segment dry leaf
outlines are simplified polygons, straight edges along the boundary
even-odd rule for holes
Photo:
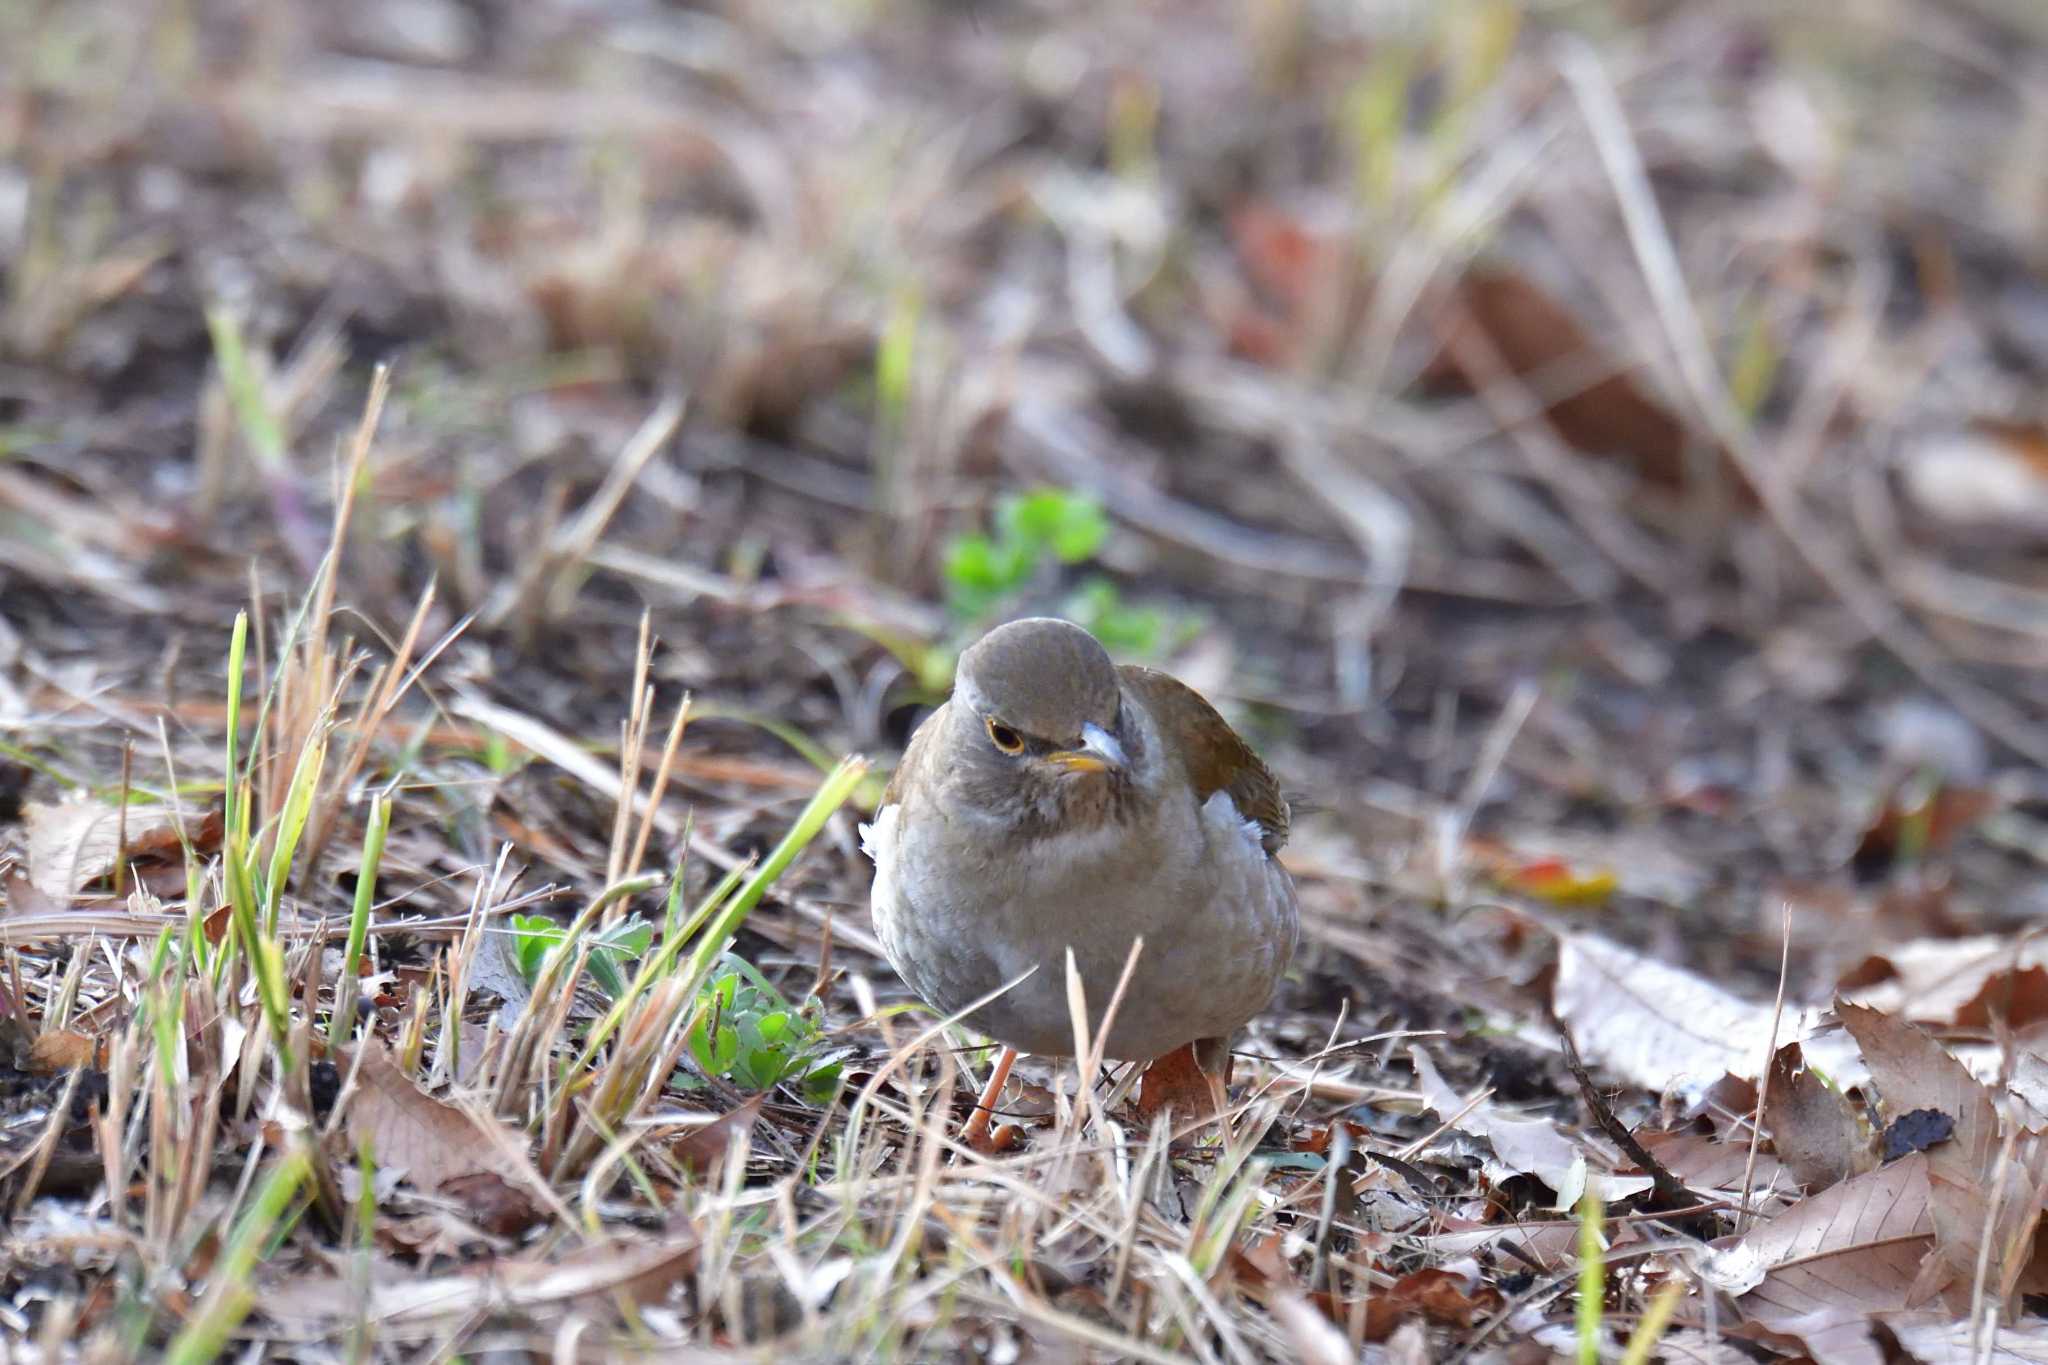
[[[1758,1151],[1752,1167],[1748,1140],[1726,1141],[1712,1135],[1685,1131],[1673,1132],[1638,1131],[1634,1135],[1652,1157],[1688,1187],[1698,1192],[1733,1197],[1740,1194],[1747,1174],[1753,1197],[1766,1191],[1783,1190],[1790,1181],[1777,1158],[1768,1151]]]
[[[1761,1075],[1772,1034],[1772,1004],[1741,999],[1696,975],[1590,935],[1562,936],[1553,999],[1557,1014],[1571,1030],[1586,1058],[1653,1092],[1678,1090],[1695,1096],[1728,1074],[1747,1081]],[[1840,1039],[1812,1038],[1820,1012],[1787,1010],[1777,1029],[1779,1043],[1801,1041],[1820,1053],[1823,1066],[1844,1085],[1862,1075],[1853,1053]]]
[[[1773,1336],[1795,1338],[1818,1365],[2041,1365],[2048,1360],[2048,1325],[2037,1320],[1982,1333],[1982,1341],[1974,1341],[1970,1321],[1949,1313],[1920,1311],[1868,1314],[1859,1312],[1819,1313],[1774,1327]]]
[[[1475,839],[1472,849],[1475,861],[1503,889],[1552,904],[1582,907],[1598,906],[1613,896],[1620,886],[1618,873],[1610,867],[1581,867],[1556,857],[1523,858],[1504,848],[1496,853]]]
[[[1801,1044],[1792,1043],[1780,1048],[1774,1059],[1765,1100],[1764,1124],[1775,1152],[1795,1182],[1812,1193],[1824,1189],[1871,1165],[1870,1150],[1861,1124],[1848,1101],[1805,1065]]]
[[[1385,1341],[1401,1324],[1418,1316],[1433,1324],[1468,1330],[1500,1310],[1503,1300],[1499,1291],[1472,1278],[1447,1269],[1428,1268],[1406,1274],[1385,1290],[1375,1294],[1367,1303],[1365,1336],[1368,1341]]]
[[[764,1092],[751,1097],[726,1114],[719,1116],[673,1140],[669,1145],[670,1155],[684,1168],[699,1176],[707,1175],[723,1163],[732,1146],[749,1134],[759,1119],[766,1096]]]
[[[1989,1028],[1994,1015],[2016,1030],[2048,1019],[2048,939],[1980,936],[1960,939],[1926,939],[1891,947],[1870,956],[1843,977],[1837,991],[1846,1000],[1918,1023],[1942,1027]]]
[[[1844,1004],[1837,1011],[1861,1049],[1890,1119],[1915,1110],[1936,1110],[1954,1120],[1953,1136],[1925,1152],[1931,1216],[1937,1245],[1905,1307],[1917,1307],[1953,1283],[1970,1284],[1990,1210],[1989,1182],[2000,1146],[1999,1117],[1985,1088],[1960,1062],[1923,1030],[1901,1019],[1863,1007]],[[2033,1170],[2034,1142],[2020,1156],[2020,1169],[2005,1173],[2012,1182],[1993,1236],[1994,1251],[2001,1255],[2020,1233],[2020,1221],[2039,1199],[2038,1178]]]
[[[28,874],[33,885],[60,903],[68,902],[81,888],[112,872],[123,847],[123,808],[91,800],[75,800],[57,804],[31,803],[23,811],[28,834]],[[132,864],[183,857],[178,834],[179,813],[168,805],[135,805],[126,807],[125,854]],[[201,817],[189,812],[182,817],[197,852],[217,848],[221,837],[221,815],[217,809]]]
[[[97,1056],[97,1045],[92,1037],[73,1031],[62,1030],[37,1035],[29,1047],[30,1070],[46,1073],[93,1065]]]
[[[1419,1047],[1409,1048],[1423,1101],[1447,1123],[1455,1121],[1455,1129],[1489,1141],[1496,1158],[1485,1165],[1487,1176],[1496,1182],[1525,1174],[1533,1175],[1559,1196],[1558,1208],[1574,1206],[1581,1192],[1588,1157],[1597,1167],[1611,1164],[1607,1158],[1576,1143],[1549,1120],[1512,1117],[1484,1099],[1472,1105],[1445,1082],[1426,1053]],[[1605,1198],[1621,1199],[1653,1187],[1652,1178],[1602,1173],[1601,1189]]]
[[[1934,1243],[1926,1156],[1916,1155],[1843,1182],[1798,1203],[1740,1237],[1719,1242],[1707,1273],[1716,1286],[1739,1296],[1738,1305],[1751,1319],[1773,1326],[1818,1314],[1871,1313],[1900,1309]]]
[[[1676,491],[1689,481],[1688,449],[1694,442],[1684,425],[1629,372],[1599,348],[1564,306],[1517,270],[1475,266],[1456,286],[1439,329],[1444,351],[1425,377],[1439,381],[1456,377],[1474,389],[1488,383],[1496,366],[1524,382],[1544,405],[1545,416],[1561,438],[1585,455],[1622,462],[1648,483]],[[1495,354],[1475,353],[1480,340]]]
[[[469,1221],[485,1233],[502,1238],[516,1238],[541,1221],[544,1212],[529,1193],[508,1183],[496,1173],[485,1171],[455,1177],[441,1183],[438,1193],[458,1204]]]
[[[381,1045],[371,1042],[357,1074],[358,1090],[348,1110],[348,1128],[353,1143],[368,1142],[380,1167],[403,1169],[416,1189],[435,1191],[456,1178],[484,1173],[502,1174],[515,1165],[506,1154],[521,1149],[521,1140],[487,1116],[427,1095],[401,1070]]]

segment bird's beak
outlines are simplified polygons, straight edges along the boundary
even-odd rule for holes
[[[1077,749],[1052,752],[1047,759],[1071,773],[1081,774],[1120,770],[1126,766],[1125,754],[1115,737],[1097,725],[1091,723],[1084,726],[1082,731],[1083,745]]]

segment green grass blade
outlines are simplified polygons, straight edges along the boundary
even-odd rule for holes
[[[359,995],[360,965],[366,943],[370,913],[375,899],[374,890],[391,818],[389,799],[379,796],[373,802],[365,833],[341,977],[336,986],[337,997],[334,1023],[330,1031],[330,1043],[346,1044],[352,1036]]]
[[[247,611],[237,612],[231,636],[228,664],[225,757],[224,828],[230,834],[247,835],[246,819],[237,772],[238,763],[237,750],[249,624]]]
[[[281,1160],[258,1189],[252,1203],[235,1226],[213,1276],[216,1287],[200,1311],[175,1338],[164,1356],[169,1365],[198,1365],[218,1359],[232,1333],[248,1312],[256,1297],[247,1282],[282,1218],[311,1172],[310,1159],[304,1151],[296,1151]]]
[[[1588,1173],[1578,1208],[1580,1222],[1578,1244],[1579,1266],[1576,1313],[1578,1365],[1599,1365],[1605,1289],[1604,1262],[1603,1205],[1599,1195],[1597,1177]]]
[[[273,847],[268,876],[265,884],[264,917],[266,932],[275,936],[282,897],[298,844],[308,821],[324,765],[327,748],[327,736],[323,723],[302,749],[294,769],[281,820]]]
[[[223,307],[209,308],[205,317],[227,394],[251,451],[267,470],[277,470],[284,464],[286,443],[283,429],[265,394],[237,319]]]
[[[808,844],[816,837],[832,814],[851,797],[867,771],[867,761],[856,756],[843,759],[826,778],[789,831],[756,872],[697,937],[685,974],[693,991],[700,987],[719,953],[757,903]]]

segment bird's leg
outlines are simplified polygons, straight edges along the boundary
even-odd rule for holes
[[[1190,1045],[1193,1057],[1206,1083],[1212,1106],[1210,1112],[1222,1132],[1227,1138],[1229,1105],[1228,1083],[1233,1059],[1226,1038],[1212,1037],[1197,1040]]]
[[[961,1142],[973,1150],[986,1154],[1001,1150],[1007,1144],[1001,1141],[1008,1128],[992,1136],[990,1130],[994,1107],[1005,1085],[1019,1053],[1016,1049],[1004,1046],[972,1114],[961,1134]]]

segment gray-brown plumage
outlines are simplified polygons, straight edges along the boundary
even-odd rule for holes
[[[971,1017],[972,1025],[1019,1050],[1060,1056],[1073,1050],[1064,961],[1071,948],[1085,988],[1091,1027],[1097,1029],[1135,938],[1145,943],[1105,1044],[1109,1058],[1151,1059],[1199,1042],[1212,1067],[1224,1040],[1266,1004],[1296,945],[1297,913],[1291,883],[1274,856],[1287,837],[1289,812],[1271,772],[1200,694],[1158,670],[1115,666],[1092,635],[1066,622],[1034,617],[997,628],[962,655],[954,695],[917,730],[864,838],[878,866],[871,903],[879,938],[898,972],[934,1008],[952,1014],[1020,976],[1031,975]]]

